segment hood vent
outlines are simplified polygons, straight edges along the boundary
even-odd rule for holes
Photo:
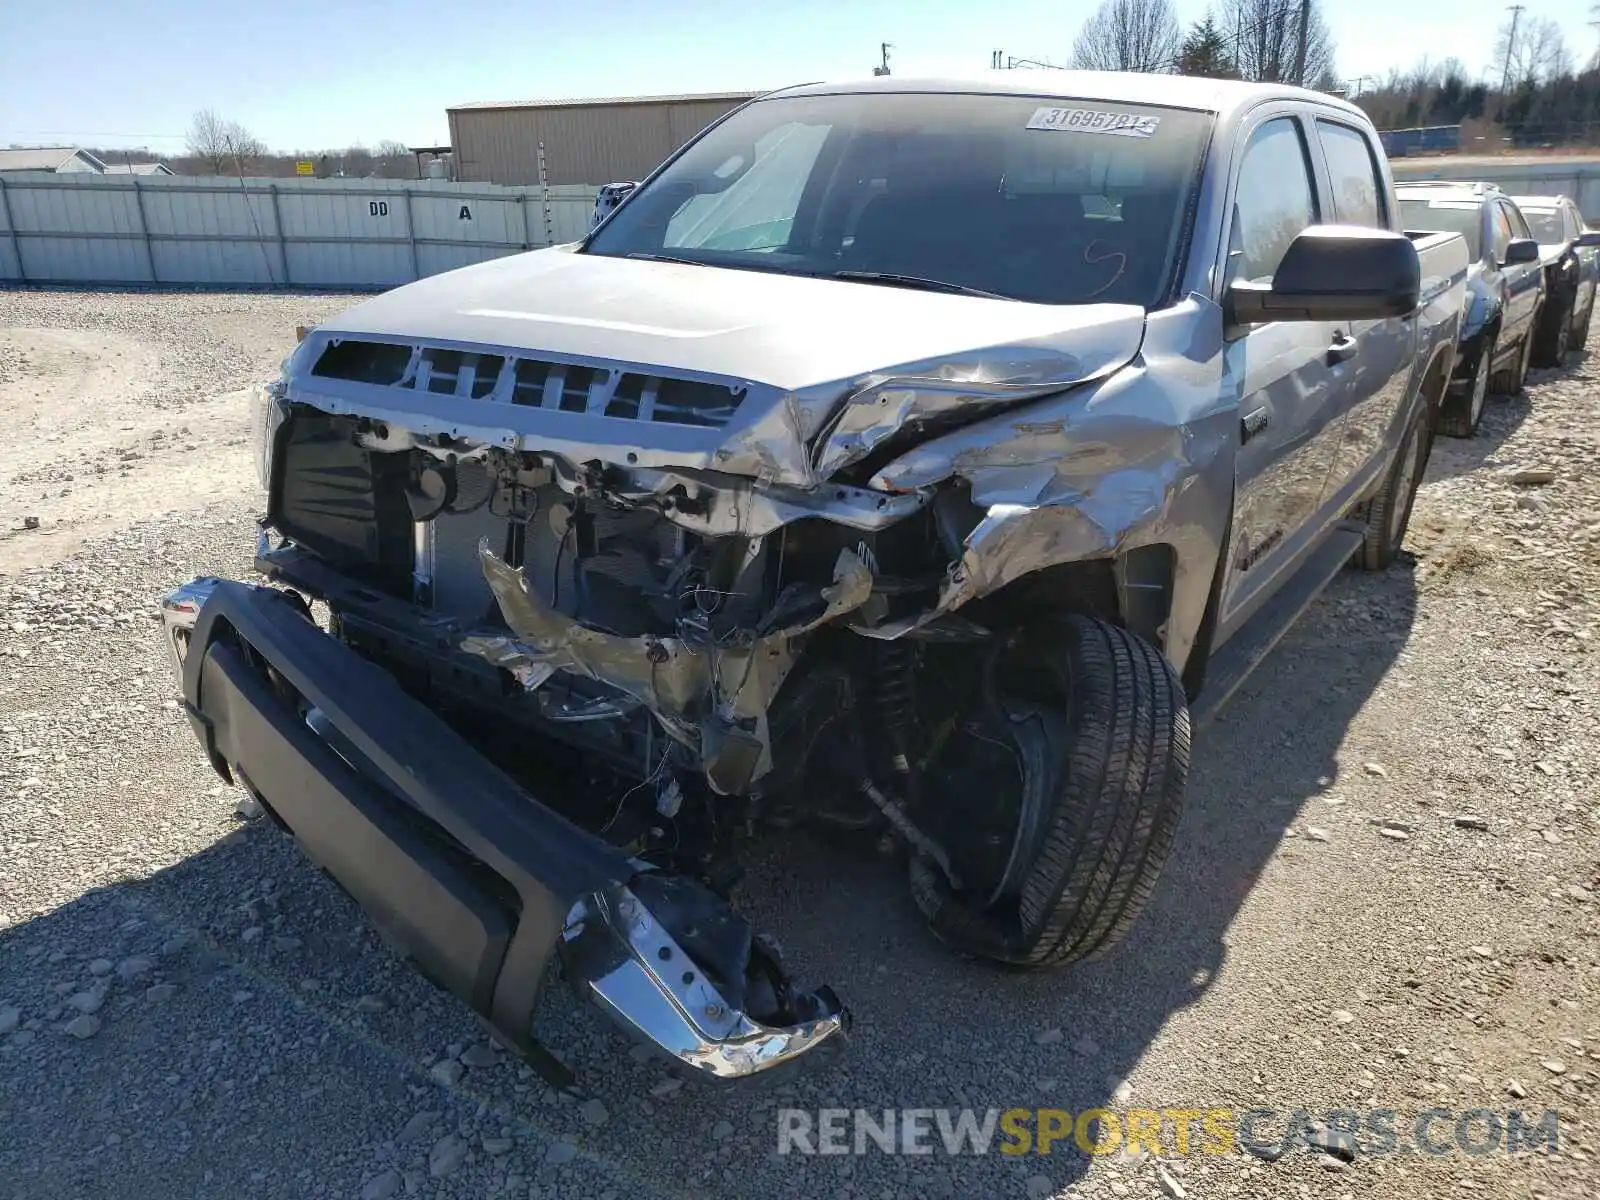
[[[531,358],[386,342],[341,339],[328,342],[312,367],[312,376],[571,412],[632,420],[718,428],[729,423],[747,393],[743,386],[733,386]]]

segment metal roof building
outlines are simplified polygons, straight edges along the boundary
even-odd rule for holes
[[[0,171],[42,171],[60,173],[105,173],[106,164],[87,151],[74,147],[39,147],[27,148],[0,149]]]
[[[176,174],[165,163],[159,162],[129,163],[107,163],[104,174],[113,175],[160,176],[172,176]]]
[[[760,93],[754,91],[679,95],[470,103],[448,109],[457,180],[509,184],[540,184],[539,145],[544,143],[545,183],[595,185],[642,178],[705,126]]]

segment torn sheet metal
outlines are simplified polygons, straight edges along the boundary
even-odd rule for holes
[[[1236,414],[1221,380],[1218,347],[1193,338],[1199,312],[1211,302],[1194,297],[1150,317],[1141,362],[1108,379],[992,416],[918,445],[874,474],[870,487],[897,492],[920,491],[960,479],[983,516],[964,538],[959,561],[952,563],[933,608],[890,625],[851,627],[873,638],[897,638],[1033,572],[1061,564],[1115,556],[1138,546],[1163,543],[1173,546],[1177,562],[1165,651],[1181,670],[1201,621],[1231,510]]]
[[[766,537],[794,520],[815,516],[862,531],[882,530],[929,504],[932,494],[920,491],[893,494],[840,484],[805,489],[719,472],[647,468],[611,468],[605,473],[603,485],[590,483],[567,462],[549,456],[556,483],[570,496],[598,490],[611,502],[627,506],[652,508],[678,527],[705,536]]]
[[[1121,363],[1106,363],[1102,357],[1040,347],[1014,346],[975,356],[907,365],[864,382],[844,403],[817,456],[816,474],[823,479],[865,456],[890,437],[921,432],[953,418],[966,422],[989,410],[1010,406],[1096,378]]]
[[[584,676],[618,689],[647,706],[671,736],[699,753],[714,787],[721,791],[737,791],[772,768],[765,713],[768,705],[793,666],[798,637],[863,605],[872,592],[872,573],[857,553],[842,549],[835,564],[832,584],[822,589],[823,611],[808,621],[768,633],[739,646],[692,645],[676,637],[622,637],[589,628],[550,607],[528,590],[523,572],[495,556],[485,540],[478,545],[484,574],[514,637],[467,637],[461,647],[511,671],[526,687],[537,688],[557,670]],[[748,769],[734,769],[731,775],[718,772],[719,762],[746,761],[739,751],[749,751]]]

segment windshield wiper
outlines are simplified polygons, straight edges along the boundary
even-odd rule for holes
[[[1011,299],[996,293],[936,279],[901,274],[860,270],[839,270],[827,274],[829,278],[866,282],[993,299]]]
[[[704,266],[711,265],[703,260],[650,252],[637,251],[625,253],[621,257],[636,260]]]

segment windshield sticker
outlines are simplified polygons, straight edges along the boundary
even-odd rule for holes
[[[1024,128],[1031,130],[1044,130],[1101,134],[1126,137],[1147,138],[1155,134],[1161,118],[1124,112],[1046,106],[1036,109]]]

